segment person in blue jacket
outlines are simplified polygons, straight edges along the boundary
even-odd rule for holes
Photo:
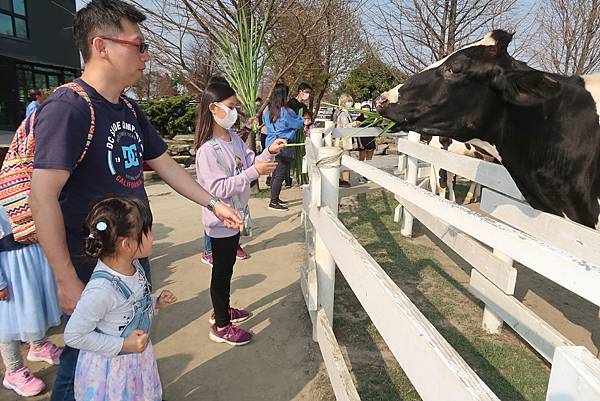
[[[285,84],[277,84],[273,90],[269,107],[265,110],[263,118],[267,131],[266,147],[270,146],[275,140],[280,138],[285,140],[289,143],[294,143],[296,139],[296,130],[300,128],[304,125],[304,119],[302,115],[298,116],[287,104],[289,89]],[[271,198],[268,208],[272,210],[281,211],[288,211],[286,203],[279,198],[283,181],[289,172],[291,162],[295,156],[295,152],[294,148],[284,148],[277,157],[278,164],[272,175],[271,184]]]

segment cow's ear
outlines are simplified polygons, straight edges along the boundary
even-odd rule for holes
[[[496,59],[499,57],[508,53],[507,49],[515,33],[511,33],[501,30],[495,30],[489,34],[488,38],[494,43],[491,45],[487,45],[485,49],[485,56],[490,59]]]
[[[492,86],[499,90],[504,101],[513,104],[523,106],[530,106],[541,103],[549,99],[556,97],[561,91],[561,83],[548,74],[538,71],[514,71],[499,74],[494,77],[492,82]]]

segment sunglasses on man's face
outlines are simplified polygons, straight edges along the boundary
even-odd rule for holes
[[[129,41],[121,39],[104,36],[98,36],[98,38],[111,41],[117,43],[124,44],[136,47],[137,47],[140,54],[147,52],[149,48],[149,44],[145,42],[141,41],[142,42],[137,42]]]

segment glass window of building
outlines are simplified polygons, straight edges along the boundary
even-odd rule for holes
[[[3,35],[15,37],[22,39],[28,39],[28,32],[26,8],[26,0],[0,0],[0,34]]]

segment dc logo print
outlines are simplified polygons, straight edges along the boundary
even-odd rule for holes
[[[137,149],[136,144],[133,144],[129,146],[124,146],[120,147],[122,148],[123,157],[125,164],[125,168],[128,169],[135,166],[139,166],[140,162],[137,153]]]
[[[115,181],[124,187],[129,188],[140,188],[143,184],[143,169],[141,168],[143,157],[143,143],[142,139],[136,130],[136,126],[126,121],[117,121],[111,124],[106,144],[108,168]]]

